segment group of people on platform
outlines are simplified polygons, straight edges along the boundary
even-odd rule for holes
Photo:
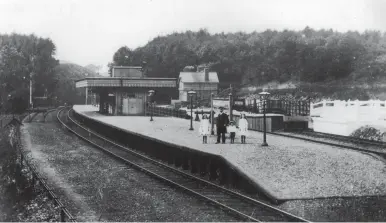
[[[245,114],[241,114],[237,127],[235,122],[233,121],[230,122],[227,114],[224,113],[224,109],[220,107],[220,112],[217,118],[216,126],[217,134],[217,140],[216,144],[220,144],[220,139],[224,145],[226,140],[225,134],[228,132],[230,135],[231,144],[234,144],[235,136],[237,131],[241,137],[241,143],[244,144],[246,143],[246,137],[248,134],[248,123]],[[211,125],[209,121],[208,116],[204,114],[201,120],[199,132],[203,137],[203,143],[207,143],[207,139],[211,132]]]

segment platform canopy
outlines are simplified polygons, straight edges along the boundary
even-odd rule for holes
[[[177,87],[177,78],[132,78],[112,77],[90,77],[76,81],[76,88],[89,87],[156,87],[173,88]]]

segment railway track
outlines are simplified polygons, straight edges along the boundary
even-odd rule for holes
[[[267,134],[285,137],[303,140],[305,141],[322,144],[349,149],[361,152],[370,153],[381,156],[381,157],[386,158],[386,145],[384,142],[380,142],[369,140],[358,139],[358,138],[342,136],[317,132],[307,131],[300,132],[267,132]]]
[[[313,137],[326,138],[336,140],[353,143],[356,144],[360,145],[369,146],[386,147],[386,143],[384,142],[372,140],[356,138],[357,137],[344,136],[332,134],[318,132],[308,131],[301,131],[303,132],[299,132],[299,134]]]
[[[63,108],[57,113],[57,118],[62,125],[70,131],[91,144],[117,159],[149,175],[170,185],[190,193],[220,208],[242,220],[249,221],[257,221],[255,222],[266,221],[295,222],[309,222],[301,217],[296,216],[265,203],[238,193],[219,186],[215,184],[184,172],[141,154],[131,149],[112,141],[82,126],[70,116],[71,109],[65,114],[67,108]]]

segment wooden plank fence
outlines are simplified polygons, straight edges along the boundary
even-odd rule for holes
[[[190,119],[190,111],[187,112],[183,110],[179,110],[171,108],[157,107],[153,108],[147,108],[146,113],[147,116],[150,116],[153,111],[153,116],[166,117],[175,117],[179,118]],[[278,130],[283,128],[283,116],[275,116],[271,117],[266,117],[266,126],[268,132]],[[247,113],[247,119],[249,126],[249,130],[263,131],[263,117],[250,116],[249,117]],[[207,114],[210,121],[210,112],[202,112],[204,111],[193,111],[193,120],[196,121],[200,121],[200,118],[197,120],[197,113],[201,118],[202,113]],[[233,115],[233,120],[237,124],[240,117],[237,115]],[[216,123],[216,117],[213,122]]]

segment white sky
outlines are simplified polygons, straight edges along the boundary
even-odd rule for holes
[[[191,30],[196,31],[202,28],[207,28],[209,32],[262,31],[269,28],[280,30],[286,28],[300,30],[307,26],[317,29],[322,28],[330,28],[340,31],[354,30],[363,31],[367,29],[386,31],[386,0],[189,0],[77,0],[0,0],[0,33],[9,33],[14,32],[27,34],[34,33],[39,36],[52,38],[57,47],[57,59],[70,61],[83,66],[89,64],[103,65],[105,70],[115,51],[120,47],[125,45],[132,48],[144,45],[158,35],[162,35],[177,31]]]

